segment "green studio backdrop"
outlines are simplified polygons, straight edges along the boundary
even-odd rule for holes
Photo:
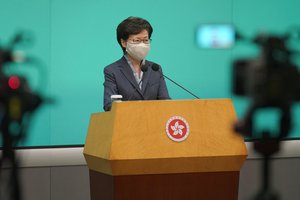
[[[116,40],[116,27],[121,21],[129,16],[139,16],[148,19],[154,28],[150,53],[148,59],[161,64],[165,74],[204,99],[217,98],[232,98],[239,118],[243,116],[249,103],[246,98],[235,97],[231,91],[232,63],[235,59],[257,57],[260,49],[254,45],[243,43],[237,43],[233,49],[200,49],[195,43],[195,31],[198,25],[205,23],[231,23],[248,37],[253,37],[260,31],[283,34],[291,25],[300,25],[299,1],[295,0],[282,1],[278,0],[267,0],[263,1],[255,0],[190,0],[184,1],[178,0],[168,1],[154,0],[150,1],[136,0],[123,1],[119,0],[110,1],[104,0],[8,0],[0,0],[0,43],[3,47],[18,30],[29,30],[34,36],[35,40],[33,45],[26,48],[22,47],[26,54],[40,60],[36,63],[12,64],[6,67],[7,73],[20,73],[27,77],[32,88],[45,96],[55,98],[55,103],[50,105],[45,104],[34,114],[26,139],[20,146],[43,146],[84,144],[88,126],[90,113],[103,111],[103,68],[121,57],[122,52]],[[270,129],[276,127],[278,118],[276,111],[271,110],[257,114],[257,123]],[[166,80],[172,99],[195,99],[191,95]],[[296,104],[293,108],[294,128],[289,138],[300,138],[300,106]]]

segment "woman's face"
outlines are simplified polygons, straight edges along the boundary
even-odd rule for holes
[[[121,43],[123,48],[126,48],[127,45],[127,41],[132,42],[133,43],[137,43],[144,42],[144,43],[148,41],[149,41],[149,36],[148,31],[144,29],[144,31],[143,29],[140,33],[133,35],[129,35],[129,37],[126,42],[125,40],[121,39]]]

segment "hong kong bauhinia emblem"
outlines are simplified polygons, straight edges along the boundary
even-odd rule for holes
[[[178,116],[173,116],[167,121],[166,126],[166,132],[169,138],[174,141],[179,142],[183,141],[188,137],[189,133],[189,125],[187,121],[182,117]]]

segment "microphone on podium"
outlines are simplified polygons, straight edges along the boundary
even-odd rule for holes
[[[142,72],[146,72],[148,70],[148,66],[147,66],[144,64],[141,65],[141,70]]]
[[[145,64],[145,60],[142,60],[140,64],[141,68],[141,69],[142,72],[146,72],[148,70],[148,66]]]
[[[162,73],[162,71],[159,71],[159,70],[160,66],[158,64],[154,63],[152,66],[152,70],[154,71],[158,71],[162,74],[161,75],[167,79],[181,88],[193,96],[198,99],[200,99],[200,97],[199,97],[191,92],[191,91],[188,90],[181,85],[176,82]]]

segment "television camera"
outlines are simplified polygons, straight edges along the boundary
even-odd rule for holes
[[[0,156],[0,172],[1,172],[3,168],[10,169],[7,170],[9,175],[1,176],[3,173],[0,174],[0,199],[9,199],[20,200],[21,198],[17,172],[18,165],[14,150],[16,146],[21,140],[25,138],[31,115],[45,100],[41,95],[31,90],[30,86],[26,78],[20,75],[7,73],[7,68],[9,68],[11,63],[18,63],[27,62],[28,58],[27,59],[24,52],[15,50],[18,45],[29,43],[31,39],[28,34],[23,32],[15,35],[7,47],[0,46],[0,141],[2,141],[0,148],[2,151],[2,156]],[[8,177],[6,181],[1,180],[4,177]],[[5,191],[1,187],[6,187]]]
[[[250,104],[246,112],[245,116],[234,125],[235,131],[250,139],[254,139],[254,149],[264,157],[263,174],[263,185],[261,190],[254,200],[273,200],[278,199],[278,196],[270,190],[269,181],[269,158],[280,149],[280,141],[288,136],[292,127],[292,117],[291,113],[292,105],[300,100],[300,74],[297,66],[294,60],[295,56],[299,55],[298,51],[293,49],[289,46],[293,39],[300,39],[300,30],[296,30],[282,35],[275,35],[259,34],[253,39],[247,40],[261,48],[260,55],[256,58],[236,59],[233,64],[233,69],[232,90],[235,95],[248,97],[250,100]],[[254,114],[259,110],[268,108],[276,109],[280,111],[280,119],[278,132],[272,133],[268,130],[264,130],[260,132],[254,129]],[[246,40],[245,38],[237,34],[237,39]]]

